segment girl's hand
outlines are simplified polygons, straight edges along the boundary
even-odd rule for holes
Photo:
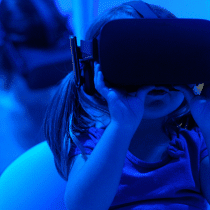
[[[128,95],[127,91],[121,89],[115,88],[111,88],[106,86],[104,82],[104,78],[102,73],[100,70],[100,64],[95,63],[94,61],[94,66],[95,72],[94,81],[96,90],[105,98],[108,104],[109,109],[111,117],[111,121],[116,123],[120,125],[132,127],[137,128],[141,121],[143,116],[144,110],[144,104],[146,96],[148,92],[155,88],[155,86],[145,86],[140,88],[137,92],[138,93],[130,93],[130,95]]]
[[[203,93],[202,90],[205,83],[201,84],[197,87],[195,86],[193,90],[187,85],[184,85],[174,86],[174,88],[181,91],[184,95],[189,104],[191,109],[191,113],[194,119],[201,130],[202,132],[203,133],[209,136],[210,136],[210,85],[205,86]],[[201,91],[202,92],[202,96],[201,93]]]

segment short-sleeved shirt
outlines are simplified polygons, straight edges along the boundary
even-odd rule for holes
[[[161,210],[166,209],[175,210],[196,210],[207,209],[208,204],[201,192],[201,188],[199,176],[200,166],[201,161],[208,155],[207,147],[202,134],[199,128],[195,126],[192,130],[180,129],[179,136],[174,133],[167,149],[167,155],[160,161],[152,163],[145,162],[136,157],[128,150],[126,156],[123,170],[118,190],[112,203],[109,209],[131,210],[145,210],[152,209]],[[91,127],[88,133],[82,135],[78,138],[84,147],[86,154],[91,154],[104,132],[106,128],[101,128]],[[70,157],[77,155],[82,153],[80,149],[73,144],[70,151]]]

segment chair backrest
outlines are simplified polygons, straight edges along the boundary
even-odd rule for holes
[[[5,209],[9,210],[18,209],[24,210],[28,209],[32,210],[43,209],[43,210],[52,209],[66,210],[65,206],[64,199],[65,190],[67,182],[60,177],[55,167],[53,155],[46,141],[35,146],[27,151],[6,168],[0,178],[0,209]]]

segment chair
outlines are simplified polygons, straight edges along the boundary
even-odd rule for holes
[[[15,210],[13,209],[20,210],[55,210],[66,210],[64,202],[64,198],[65,190],[67,182],[60,177],[58,173],[54,164],[54,158],[52,153],[46,141],[45,141],[33,147],[24,153],[8,166],[2,174],[0,178],[0,209]]]

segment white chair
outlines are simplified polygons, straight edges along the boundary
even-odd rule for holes
[[[16,159],[13,163],[8,166],[2,174],[0,178],[0,209],[11,210],[66,210],[64,202],[64,198],[65,190],[67,182],[60,177],[58,173],[54,164],[54,158],[52,153],[46,141],[33,147]]]

